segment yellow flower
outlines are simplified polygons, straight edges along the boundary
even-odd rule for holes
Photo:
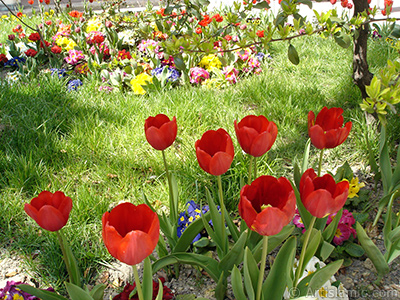
[[[1,18],[4,19],[8,19],[8,15],[2,15]]]
[[[15,300],[24,300],[24,297],[18,294],[14,294],[12,299]]]
[[[100,28],[102,24],[100,20],[98,19],[91,19],[89,20],[88,20],[86,28],[86,32],[96,31]]]
[[[75,45],[76,47],[77,45],[74,41],[69,39],[65,37],[60,37],[56,40],[56,44],[62,48],[68,51],[74,49]]]
[[[208,70],[210,70],[214,67],[218,69],[222,68],[222,64],[216,55],[212,54],[210,54],[208,55],[203,57],[200,62],[199,65],[199,66]]]
[[[358,197],[358,195],[357,195],[360,189],[361,188],[365,186],[365,184],[361,182],[360,184],[358,181],[358,177],[355,177],[350,181],[349,186],[349,193],[348,198]]]
[[[323,298],[326,298],[328,293],[326,289],[322,287],[319,291],[319,296]]]
[[[142,73],[130,81],[130,83],[134,92],[134,94],[140,95],[144,95],[146,92],[143,86],[147,85],[149,82],[152,83],[152,77],[146,73]]]

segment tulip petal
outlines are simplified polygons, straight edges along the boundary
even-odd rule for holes
[[[199,148],[196,148],[196,154],[199,165],[205,172],[210,173],[210,168],[211,156],[207,153]]]
[[[164,150],[170,145],[167,145],[165,140],[164,139],[163,132],[159,129],[155,127],[149,127],[145,133],[146,139],[151,146],[157,150]]]
[[[28,203],[27,203],[24,205],[24,209],[27,214],[34,220],[36,221],[37,219],[38,214],[38,210],[32,205]]]
[[[148,234],[144,232],[136,230],[128,233],[120,242],[118,249],[117,255],[117,259],[129,265],[135,265],[139,263],[152,253],[156,245],[158,240],[154,244],[152,240]]]
[[[237,133],[237,138],[240,145],[244,152],[251,155],[256,156],[251,153],[252,141],[260,134],[254,128],[248,127],[244,127],[240,128],[238,132]]]
[[[59,210],[52,206],[49,205],[45,205],[39,210],[36,221],[40,227],[49,231],[57,231],[61,229],[67,223],[68,219],[63,216]]]
[[[276,139],[277,134],[277,130],[276,129],[276,134],[268,132],[264,132],[256,137],[253,141],[250,152],[251,152],[251,155],[255,157],[259,157],[263,155],[268,151],[270,150]]]
[[[284,226],[288,224],[290,220],[288,218],[281,210],[275,207],[268,207],[258,214],[251,228],[260,234],[268,236],[274,235],[280,232]]]
[[[318,218],[323,218],[332,213],[336,213],[335,209],[336,207],[334,201],[331,194],[326,190],[320,189],[310,193],[306,198],[302,199],[303,204],[308,211],[314,216]]]
[[[230,167],[234,157],[227,153],[223,152],[218,152],[211,158],[210,162],[209,173],[213,175],[218,176],[223,174],[228,171]]]
[[[312,143],[316,148],[321,149],[327,148],[326,147],[326,140],[325,136],[324,131],[319,125],[314,125],[316,126],[312,126],[309,130],[309,135]]]

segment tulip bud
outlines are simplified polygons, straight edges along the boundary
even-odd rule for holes
[[[8,34],[8,39],[11,41],[15,40],[16,36],[14,34],[10,34],[9,36]]]
[[[189,17],[188,20],[189,23],[193,23],[194,20],[193,17]]]
[[[81,32],[81,28],[80,27],[76,27],[74,31],[77,33],[80,33]]]
[[[111,28],[113,26],[112,22],[107,20],[105,23],[105,25],[107,28]]]
[[[243,30],[244,30],[248,27],[247,26],[246,24],[242,24],[241,26],[240,24],[240,29]]]

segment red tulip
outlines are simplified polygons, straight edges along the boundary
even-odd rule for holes
[[[57,231],[66,225],[69,217],[69,214],[72,208],[72,202],[71,198],[65,196],[63,192],[57,190],[54,194],[48,191],[43,191],[36,197],[31,200],[30,204],[26,203],[24,207],[25,212],[33,219],[36,221],[39,226],[46,230],[51,231]]]
[[[249,115],[242,119],[238,124],[235,119],[234,124],[237,138],[240,145],[244,152],[253,156],[256,157],[262,156],[264,154],[271,148],[276,139],[278,131],[276,124],[274,122],[270,121],[264,116],[259,116]]]
[[[319,149],[330,148],[334,148],[344,142],[348,136],[352,126],[352,122],[347,122],[343,128],[343,115],[342,117],[343,109],[341,108],[330,108],[324,107],[317,116],[316,119],[314,114],[311,110],[308,115],[308,132],[312,143],[315,147]]]
[[[109,212],[104,212],[102,219],[102,232],[103,240],[110,254],[119,260],[129,265],[135,265],[139,263],[152,253],[156,246],[159,238],[159,232],[160,226],[157,214],[150,209],[145,203],[137,206],[131,203],[126,202],[118,205]]]
[[[290,183],[286,178],[282,177],[278,179],[272,176],[264,176],[259,177],[249,185],[245,185],[240,192],[240,199],[238,208],[240,216],[244,219],[249,228],[264,236],[270,236],[279,233],[292,219],[295,213],[296,199],[293,189]]]
[[[306,209],[314,216],[318,218],[323,218],[331,214],[338,212],[344,205],[347,199],[349,190],[349,181],[342,181],[336,184],[336,182],[330,174],[326,174],[322,177],[318,177],[313,169],[308,169],[303,174],[300,181],[300,193],[302,202]]]
[[[208,173],[216,176],[224,174],[230,167],[234,157],[234,149],[232,140],[230,136],[224,129],[221,128],[215,131],[211,130],[205,132],[200,140],[197,140],[195,144],[197,160],[201,168]]]
[[[146,138],[150,145],[157,150],[164,150],[170,146],[175,141],[177,133],[177,129],[176,116],[171,121],[165,114],[159,114],[154,117],[148,117],[145,121],[145,126],[144,126]]]

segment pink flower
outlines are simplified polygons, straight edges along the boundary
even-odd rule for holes
[[[353,232],[353,236],[354,235],[354,229],[348,226],[344,224],[339,224],[337,228],[336,232],[333,239],[333,243],[337,245],[342,245],[344,241],[348,240]]]
[[[232,67],[224,67],[222,71],[222,72],[225,76],[225,78],[229,83],[233,84],[237,83],[237,76],[239,73],[239,72],[236,68]]]
[[[83,52],[78,50],[69,50],[68,52],[69,56],[65,58],[65,61],[70,64],[73,65],[77,64],[79,61],[85,58]]]
[[[204,69],[199,67],[193,67],[195,68],[191,68],[189,72],[190,78],[190,82],[193,83],[199,84],[203,81],[210,78],[210,76],[207,70]]]

